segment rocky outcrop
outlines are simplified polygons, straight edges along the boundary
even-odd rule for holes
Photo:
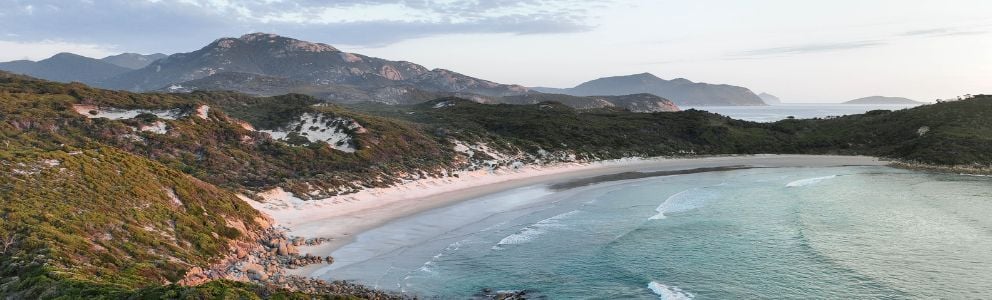
[[[527,290],[495,290],[488,288],[483,288],[480,292],[473,295],[472,299],[481,300],[514,300],[537,299],[543,299],[547,297],[539,295]]]
[[[339,294],[356,295],[369,299],[392,299],[398,296],[369,289],[364,286],[342,282],[329,282],[322,280],[287,274],[286,270],[313,264],[331,264],[335,260],[330,256],[314,256],[310,254],[300,254],[298,247],[305,246],[317,246],[329,240],[325,238],[316,238],[288,237],[283,230],[272,227],[261,232],[249,234],[249,239],[236,242],[231,246],[230,251],[221,261],[207,268],[193,267],[188,270],[186,276],[178,283],[184,285],[198,285],[213,280],[225,279],[237,281],[251,282],[264,285],[312,294]]]

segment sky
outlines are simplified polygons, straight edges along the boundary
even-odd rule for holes
[[[443,68],[492,81],[530,86],[570,87],[595,78],[649,72],[666,79],[685,78],[699,82],[731,84],[773,94],[788,102],[838,102],[871,95],[901,96],[924,101],[967,94],[992,93],[992,4],[989,0],[898,1],[864,0],[800,1],[796,0],[592,1],[564,0],[406,0],[255,0],[239,1],[217,0],[0,0],[0,61],[22,59],[41,60],[62,51],[98,58],[123,52],[168,54],[194,51],[220,37],[235,37],[252,32],[266,32],[332,45],[346,51],[395,60],[411,61],[432,68]]]

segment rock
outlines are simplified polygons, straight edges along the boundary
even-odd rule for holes
[[[243,259],[247,257],[248,255],[247,251],[246,251],[242,248],[237,248],[235,252],[237,258],[239,259]]]
[[[253,263],[246,263],[242,269],[247,273],[249,278],[253,280],[262,281],[266,280],[268,278],[268,274],[266,273],[264,268],[260,265]]]

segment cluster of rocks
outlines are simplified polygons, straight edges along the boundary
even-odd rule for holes
[[[308,265],[325,263],[330,264],[335,260],[330,256],[315,256],[308,253],[301,255],[298,247],[318,245],[328,240],[323,238],[315,239],[293,238],[287,237],[284,231],[273,227],[252,235],[253,241],[239,241],[232,244],[229,254],[218,263],[206,269],[197,267],[191,268],[182,284],[194,285],[216,279],[226,279],[240,281],[251,281],[261,283],[285,284],[285,270],[298,268]]]
[[[473,299],[484,300],[515,300],[538,299],[544,299],[547,297],[540,295],[536,295],[526,290],[495,291],[489,288],[485,288],[473,296]]]
[[[333,263],[333,258],[329,256],[324,257],[307,254],[301,255],[298,247],[319,245],[330,240],[325,238],[306,239],[301,237],[288,237],[284,231],[273,227],[250,235],[252,241],[238,241],[233,244],[228,255],[220,262],[206,269],[195,267],[190,270],[180,284],[189,285],[198,285],[211,280],[224,279],[254,283],[271,290],[279,289],[302,292],[313,295],[342,295],[355,296],[365,299],[403,299],[402,295],[397,295],[375,290],[361,285],[340,281],[329,282],[324,280],[287,274],[286,270],[313,264]]]
[[[290,275],[278,278],[286,282],[274,286],[314,295],[347,295],[357,297],[363,299],[409,299],[409,297],[380,291],[358,284],[351,283],[343,281],[328,281],[306,277]],[[266,285],[271,287],[274,285],[270,283]]]

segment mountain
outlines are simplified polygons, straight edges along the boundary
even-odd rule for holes
[[[161,89],[176,84],[184,86],[201,86],[206,85],[221,89],[238,91],[243,85],[226,86],[227,78],[207,78],[212,75],[230,72],[262,75],[287,81],[294,85],[301,83],[321,89],[325,86],[345,85],[364,90],[382,89],[388,87],[404,86],[428,92],[452,92],[477,94],[487,96],[517,95],[530,92],[522,86],[500,84],[468,76],[445,69],[428,69],[420,65],[404,61],[392,61],[341,51],[329,45],[304,41],[272,34],[254,33],[235,38],[221,38],[196,51],[171,55],[156,61],[141,69],[118,76],[101,85],[109,88],[142,91]],[[186,83],[194,80],[202,80],[196,83]]]
[[[845,104],[923,104],[923,102],[919,102],[914,100],[909,99],[900,97],[871,96],[870,96],[869,97],[865,97],[843,102]]]
[[[773,95],[767,93],[761,92],[758,96],[763,102],[769,105],[773,105],[780,104],[782,103],[780,99],[777,97]]]
[[[14,73],[61,82],[81,82],[93,85],[98,84],[104,80],[131,71],[130,69],[99,60],[70,53],[60,53],[48,58],[37,62],[24,60],[0,63],[0,69]]]
[[[167,57],[167,55],[160,53],[146,55],[134,53],[123,53],[116,55],[108,56],[101,59],[100,60],[119,66],[130,69],[140,69],[159,59]]]
[[[559,89],[555,88],[533,88],[537,91],[549,93],[556,93],[580,96],[609,95],[622,95],[644,93],[653,94],[671,100],[679,106],[720,106],[743,105],[766,105],[763,101],[751,91],[746,88],[731,85],[698,83],[682,78],[670,80],[665,80],[649,73],[642,73],[630,75],[601,78],[586,82],[572,88]]]

